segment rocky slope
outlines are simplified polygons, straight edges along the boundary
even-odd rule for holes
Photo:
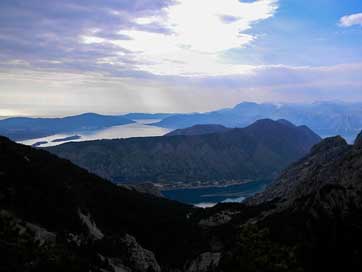
[[[259,121],[248,127],[241,129],[231,129],[223,133],[218,133],[202,135],[163,137],[151,137],[116,140],[107,140],[76,143],[70,143],[46,149],[59,156],[70,160],[76,164],[90,171],[115,182],[124,183],[137,183],[152,182],[163,183],[184,182],[189,183],[193,182],[226,181],[234,180],[239,181],[247,179],[270,179],[290,163],[296,161],[309,152],[310,148],[321,140],[319,136],[304,126],[298,127],[290,123],[265,119]]]
[[[309,154],[286,169],[265,192],[250,199],[244,204],[221,204],[209,209],[198,209],[137,192],[116,186],[46,152],[15,144],[5,138],[0,138],[0,251],[0,271],[145,271],[195,272],[278,271],[361,271],[362,264],[362,133],[351,146],[339,137],[329,138],[316,145]]]
[[[192,207],[120,187],[91,174],[80,168],[47,152],[16,144],[0,136],[0,271],[137,271],[141,272],[180,269],[204,252],[208,251],[208,246],[200,232],[200,228],[187,219],[188,214],[193,211]]]
[[[285,254],[287,263],[280,262],[277,271],[359,271],[362,267],[362,166],[362,132],[357,138],[354,145],[348,145],[345,140],[338,136],[326,139],[314,147],[309,155],[285,170],[281,175],[266,191],[247,200],[244,207],[224,207],[219,209],[218,214],[228,213],[229,217],[226,224],[232,225],[241,229],[239,241],[234,244],[229,262],[225,267],[245,267],[246,262],[243,254],[250,254],[255,257],[270,261],[270,256]],[[250,265],[255,268],[269,266],[264,262],[259,262],[254,261]],[[244,246],[251,242],[252,240],[252,245]],[[209,219],[215,218],[214,214]],[[259,252],[256,257],[254,252]]]

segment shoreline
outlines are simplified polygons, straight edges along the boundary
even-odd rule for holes
[[[220,188],[224,188],[232,186],[247,184],[257,182],[260,180],[242,180],[244,181],[227,182],[220,184],[211,184],[189,185],[185,183],[183,184],[165,184],[167,185],[153,183],[153,184],[156,188],[162,192],[168,191],[188,189],[192,190],[195,189]]]

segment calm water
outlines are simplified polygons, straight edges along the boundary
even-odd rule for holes
[[[32,145],[38,142],[48,142],[47,144],[39,145],[42,147],[57,145],[65,142],[52,142],[53,140],[58,139],[65,138],[71,136],[78,135],[82,137],[76,140],[72,140],[72,142],[105,139],[129,138],[134,137],[159,136],[161,136],[169,132],[171,130],[163,128],[147,125],[148,124],[160,121],[155,119],[151,120],[149,119],[147,120],[136,120],[136,123],[112,127],[99,130],[91,131],[86,131],[74,132],[70,133],[58,134],[46,137],[23,141],[19,143],[28,145]]]
[[[259,181],[245,184],[222,187],[197,188],[193,189],[180,189],[165,191],[162,192],[164,196],[170,199],[185,203],[190,204],[201,207],[209,207],[214,205],[220,202],[242,202],[245,198],[253,195],[258,192],[263,191],[270,182],[266,181]]]

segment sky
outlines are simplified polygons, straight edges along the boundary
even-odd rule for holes
[[[112,114],[128,112],[185,112],[206,111],[232,106],[242,101],[269,102],[310,103],[314,101],[362,101],[362,0],[146,0],[0,0],[0,116],[30,115],[35,116],[50,116],[74,114],[89,111]]]

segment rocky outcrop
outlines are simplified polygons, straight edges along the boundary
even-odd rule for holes
[[[190,263],[186,271],[187,272],[201,272],[214,271],[219,264],[219,263],[221,259],[221,253],[217,252],[216,253],[210,252],[206,252],[201,254],[198,257]]]
[[[238,212],[237,212],[226,210],[221,211],[221,212],[214,214],[211,216],[207,218],[201,219],[199,222],[199,226],[204,227],[214,227],[226,224],[232,220],[232,216],[236,214],[238,214]]]
[[[12,222],[14,228],[18,231],[19,235],[23,235],[25,233],[30,233],[32,238],[32,240],[36,241],[40,246],[42,246],[46,244],[51,245],[55,244],[56,240],[56,234],[52,232],[50,232],[44,228],[38,225],[30,223],[20,219],[17,217],[12,213],[6,210],[0,210],[0,218],[5,218],[10,221]]]
[[[38,242],[41,246],[47,243],[50,244],[55,244],[56,240],[56,234],[48,231],[46,229],[34,224],[30,223],[25,223],[25,225],[30,231],[34,233],[34,240]]]
[[[126,234],[121,240],[122,247],[123,253],[125,256],[125,261],[126,259],[125,265],[134,268],[134,271],[141,272],[146,272],[150,271],[157,272],[162,271],[155,257],[154,253],[144,248],[140,245],[138,243],[134,237],[128,234]]]
[[[85,215],[85,214],[82,213],[80,209],[78,211],[81,221],[87,226],[89,233],[89,234],[93,239],[98,240],[102,239],[104,236],[104,235],[101,231],[96,225],[94,221],[92,219],[90,214]]]

